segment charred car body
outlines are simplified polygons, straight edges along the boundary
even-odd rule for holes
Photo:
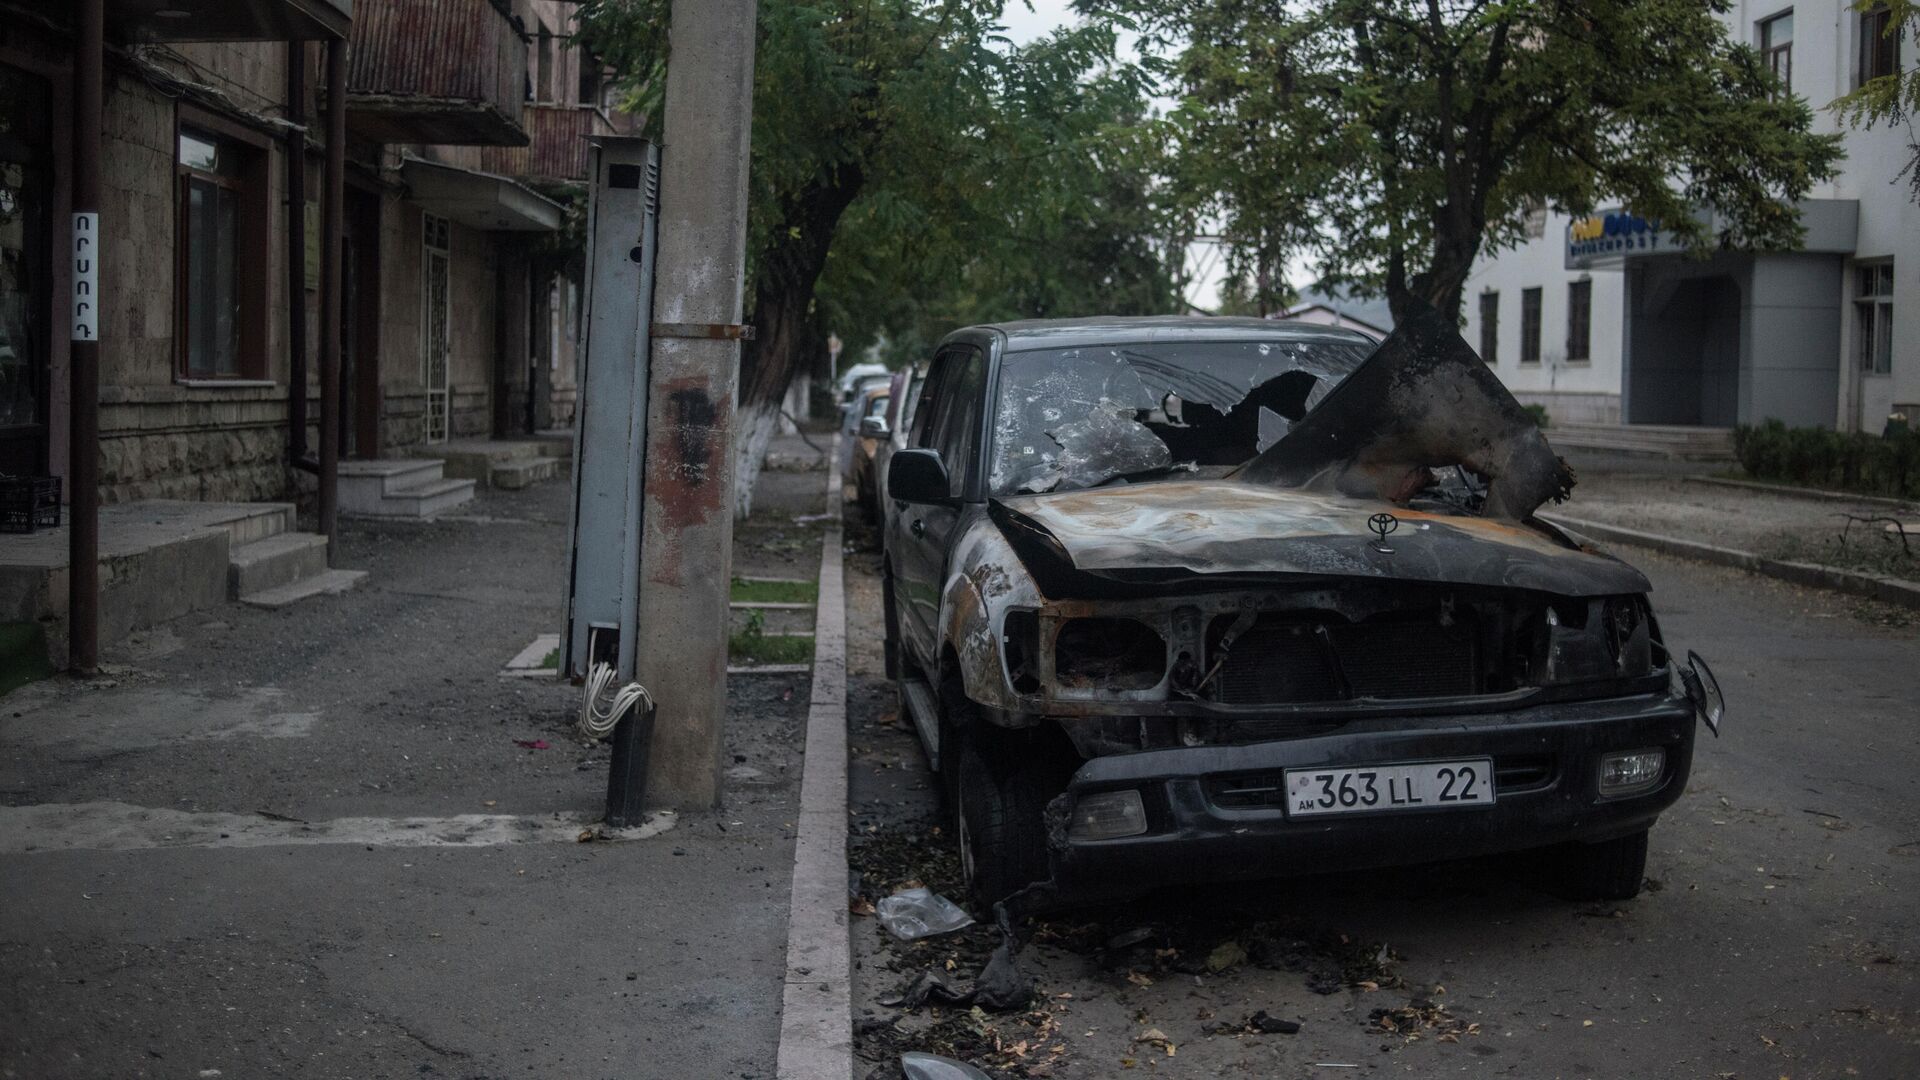
[[[1035,883],[1069,897],[1125,894],[1172,882],[1269,877],[1550,847],[1569,893],[1624,898],[1640,888],[1649,826],[1681,793],[1690,768],[1696,710],[1718,726],[1718,690],[1696,657],[1680,663],[1663,644],[1641,573],[1532,516],[1573,482],[1532,421],[1440,316],[1424,313],[1382,343],[1342,330],[1256,320],[1170,318],[1018,323],[959,330],[936,353],[904,447],[888,462],[885,584],[888,666],[956,813],[963,859],[976,892],[991,902]]]

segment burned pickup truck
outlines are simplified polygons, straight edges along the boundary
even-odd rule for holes
[[[1533,515],[1574,482],[1533,421],[1439,315],[1426,312],[1380,343],[1346,330],[1257,320],[1170,318],[1030,322],[962,329],[942,343],[922,392],[908,444],[890,460],[884,588],[887,665],[949,800],[971,886],[988,902],[1034,885],[1068,897],[1121,895],[1168,883],[1282,876],[1544,848],[1560,889],[1577,897],[1629,898],[1641,888],[1650,825],[1681,793],[1690,769],[1696,712],[1718,729],[1719,693],[1703,663],[1677,658],[1663,641],[1641,573]]]

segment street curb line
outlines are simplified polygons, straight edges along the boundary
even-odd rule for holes
[[[1768,494],[1783,497],[1878,506],[1912,512],[1916,504],[1911,500],[1760,482],[1704,475],[1690,474],[1682,478],[1689,482]]]
[[[787,951],[776,1074],[779,1080],[850,1080],[853,1073],[848,899],[847,828],[846,624],[843,574],[840,472],[830,467],[827,487],[828,509],[819,576],[815,647],[787,932]],[[836,433],[832,454],[837,459],[841,437]]]
[[[1800,585],[1831,590],[1920,611],[1920,584],[1888,576],[1848,571],[1813,563],[1771,559],[1741,550],[1644,532],[1638,530],[1556,515],[1539,514],[1547,522],[1599,541],[1648,547],[1661,552],[1743,570]]]

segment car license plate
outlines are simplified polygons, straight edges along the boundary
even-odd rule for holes
[[[1446,761],[1384,764],[1350,768],[1286,769],[1287,813],[1293,817],[1484,806],[1494,803],[1492,760],[1482,758]]]

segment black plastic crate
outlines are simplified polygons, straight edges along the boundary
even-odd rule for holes
[[[38,528],[58,527],[61,522],[61,479],[57,477],[0,477],[0,533],[29,533]]]

